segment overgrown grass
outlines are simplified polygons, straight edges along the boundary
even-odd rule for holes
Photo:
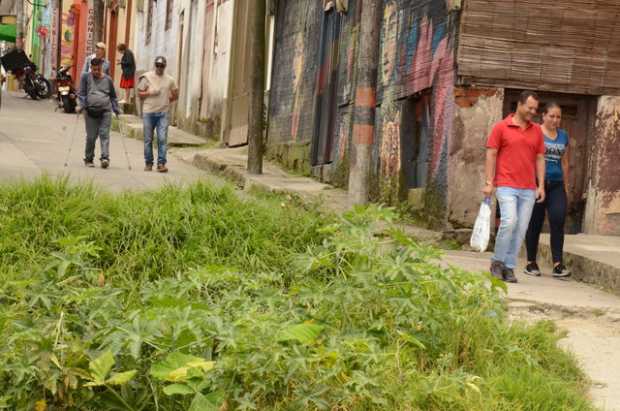
[[[279,197],[264,195],[241,201],[231,189],[217,189],[200,183],[185,189],[171,187],[155,192],[114,196],[87,186],[73,186],[64,181],[42,180],[0,188],[0,361],[0,406],[8,409],[89,410],[414,410],[592,410],[585,396],[586,381],[572,358],[556,346],[560,335],[552,323],[508,324],[499,284],[479,274],[439,268],[435,249],[414,243],[396,229],[377,237],[374,223],[395,218],[391,211],[374,208],[359,210],[336,220]]]

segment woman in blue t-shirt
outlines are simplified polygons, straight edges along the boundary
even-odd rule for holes
[[[546,194],[544,202],[535,204],[526,236],[526,243],[528,263],[525,270],[526,274],[540,276],[541,272],[536,261],[540,234],[544,223],[545,214],[548,213],[550,232],[550,239],[553,263],[553,276],[559,278],[570,276],[570,272],[564,265],[562,261],[564,240],[564,225],[567,212],[567,199],[565,182],[568,176],[568,157],[567,152],[569,145],[569,138],[567,132],[559,127],[561,120],[561,107],[556,103],[548,103],[543,112],[543,123],[541,127],[544,135],[546,172],[545,177],[545,186]]]

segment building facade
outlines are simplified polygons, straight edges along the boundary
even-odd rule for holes
[[[381,19],[378,23],[380,63],[377,69],[376,108],[369,183],[370,199],[393,203],[411,199],[436,226],[471,226],[478,210],[484,166],[485,142],[493,124],[515,109],[518,93],[525,88],[539,91],[543,101],[557,100],[563,108],[563,126],[571,134],[569,186],[569,231],[620,235],[620,171],[611,158],[618,158],[617,138],[620,85],[620,39],[613,35],[620,4],[612,0],[598,0],[587,10],[576,0],[524,5],[514,2],[467,0],[383,0]],[[268,156],[292,168],[348,188],[353,127],[355,78],[362,1],[316,1],[292,0],[278,3],[276,18],[276,46],[269,117]]]

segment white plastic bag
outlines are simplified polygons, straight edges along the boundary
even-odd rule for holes
[[[481,204],[477,218],[474,225],[472,235],[470,241],[470,246],[475,250],[481,252],[486,251],[489,242],[490,234],[491,212],[491,200],[488,196]]]

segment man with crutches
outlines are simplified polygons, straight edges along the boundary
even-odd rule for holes
[[[119,110],[116,93],[112,79],[103,73],[103,60],[94,57],[90,62],[92,70],[88,73],[83,73],[81,77],[79,96],[80,106],[78,109],[78,113],[85,111],[86,139],[85,155],[84,162],[86,167],[94,167],[94,158],[95,144],[98,137],[100,139],[101,151],[101,168],[108,168],[110,163],[109,156],[109,141],[112,111],[117,117],[119,114]]]

